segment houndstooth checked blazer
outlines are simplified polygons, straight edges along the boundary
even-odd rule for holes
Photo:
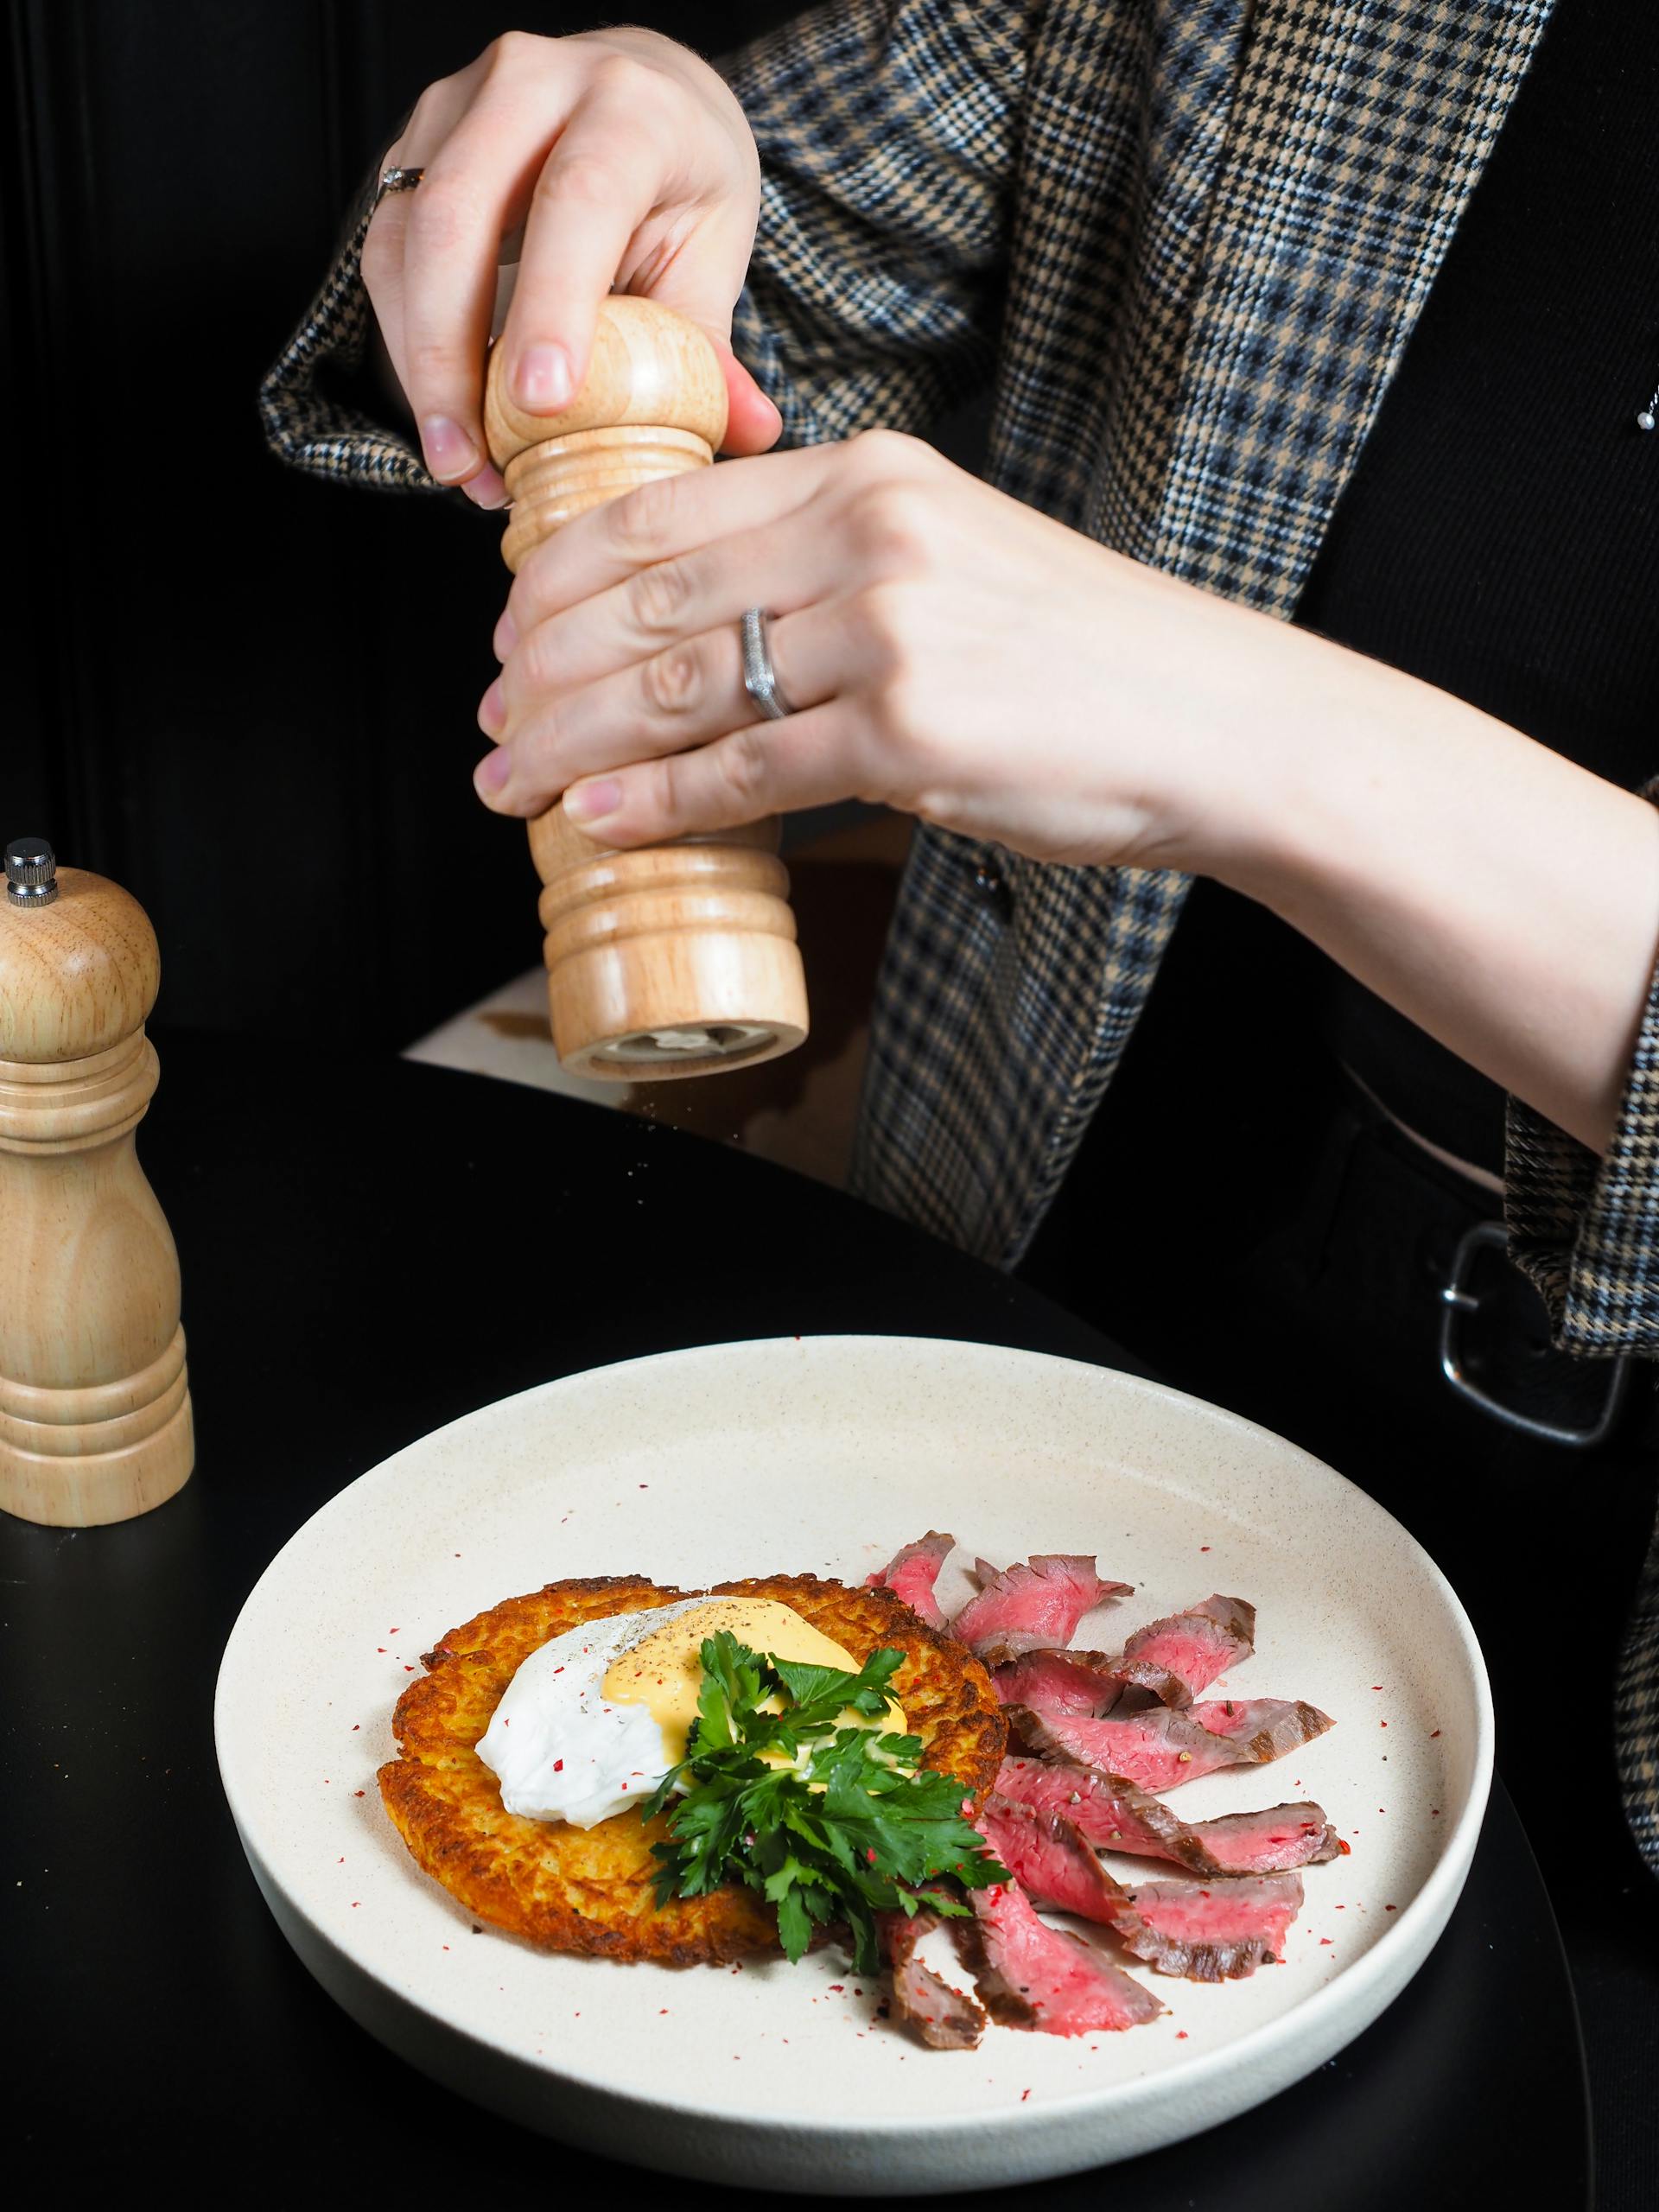
[[[1542,0],[840,0],[747,48],[728,72],[758,138],[765,181],[757,247],[734,343],[783,412],[786,442],[823,442],[875,423],[925,431],[959,396],[988,386],[994,396],[988,474],[998,486],[1135,558],[1270,613],[1288,617],[1445,250],[1550,10]],[[1187,888],[1174,874],[1040,864],[925,826],[916,836],[880,978],[854,1175],[864,1194],[988,1259],[1012,1265],[1052,1202],[1143,1006]],[[1655,989],[1612,1144],[1600,1160],[1517,1103],[1510,1107],[1505,1201],[1514,1254],[1544,1292],[1569,1350],[1659,1356],[1659,988]],[[299,466],[398,489],[434,488],[410,448],[318,390],[319,367],[359,358],[368,314],[357,266],[366,199],[339,261],[261,394],[270,442]],[[1659,1592],[1654,1574],[1625,1678],[1624,1740],[1650,1856],[1659,1855]]]

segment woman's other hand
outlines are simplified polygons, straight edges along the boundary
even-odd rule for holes
[[[495,641],[504,665],[480,713],[499,749],[479,766],[479,792],[497,810],[533,817],[557,800],[608,843],[626,846],[735,825],[769,813],[861,796],[1049,861],[1195,866],[1213,829],[1238,833],[1230,798],[1250,785],[1251,724],[1268,710],[1281,656],[1302,645],[1281,626],[1129,562],[977,480],[912,438],[882,432],[667,479],[587,514],[536,549],[517,577]],[[739,619],[755,604],[771,610],[771,648],[789,717],[762,721],[742,689]]]
[[[741,108],[719,75],[690,50],[644,29],[614,29],[554,39],[509,32],[461,72],[427,89],[385,165],[424,168],[418,189],[383,198],[363,245],[363,275],[391,365],[407,397],[431,474],[492,506],[505,496],[487,455],[481,425],[482,378],[504,243],[522,233],[518,277],[502,335],[513,396],[529,412],[557,412],[584,379],[599,302],[613,288],[651,296],[689,315],[713,339],[727,366],[729,451],[760,453],[777,436],[778,414],[729,352],[730,318],[748,263],[759,207],[759,157]]]

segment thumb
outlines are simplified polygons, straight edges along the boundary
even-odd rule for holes
[[[761,390],[748,370],[738,361],[727,338],[714,332],[708,333],[721,359],[728,395],[728,424],[722,450],[735,456],[762,454],[776,442],[783,426],[778,407]]]

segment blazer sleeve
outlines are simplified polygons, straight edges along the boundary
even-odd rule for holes
[[[1614,1133],[1605,1156],[1599,1157],[1519,1100],[1510,1099],[1507,1119],[1505,1207],[1510,1255],[1537,1287],[1549,1306],[1557,1343],[1577,1353],[1659,1357],[1659,975],[1655,971]],[[1659,804],[1659,779],[1644,794]]]
[[[1042,0],[987,7],[982,0],[836,0],[757,41],[722,67],[753,128],[762,161],[762,204],[750,278],[734,314],[734,346],[784,414],[785,443],[818,442],[870,424],[922,429],[988,377],[995,350],[1026,41]],[[371,312],[360,271],[362,244],[374,206],[378,165],[359,193],[333,264],[305,315],[263,382],[258,400],[267,442],[281,459],[308,472],[397,492],[439,490],[406,436],[381,421],[363,367]]]
[[[1027,56],[1041,2],[987,6],[984,0],[841,0],[759,40],[723,67],[755,134],[763,171],[760,224],[747,283],[734,315],[734,346],[784,416],[784,443],[818,442],[874,425],[924,431],[990,378],[999,340]]]

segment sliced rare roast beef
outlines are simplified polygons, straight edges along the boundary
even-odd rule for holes
[[[1258,1763],[1270,1762],[1323,1733],[1334,1724],[1328,1716],[1305,1702],[1270,1699],[1230,1700],[1198,1703],[1188,1709],[1188,1717],[1214,1737],[1249,1743],[1250,1758]]]
[[[1162,1802],[1128,1781],[1077,1764],[1014,1756],[1004,1760],[995,1785],[1000,1796],[1039,1811],[1054,1812],[1071,1821],[1094,1848],[1169,1860],[1198,1873],[1215,1876],[1274,1872],[1326,1862],[1339,1853],[1337,1834],[1319,1806],[1310,1803],[1283,1805],[1259,1812],[1243,1812],[1205,1821],[1188,1822]]]
[[[1243,1876],[1208,1885],[1185,1880],[1154,1881],[1125,1891],[1111,1924],[1120,1942],[1158,1972],[1205,1982],[1247,1977],[1260,1965],[1282,1960],[1285,1934],[1303,1903],[1303,1885],[1300,1872],[1288,1872],[1266,1876]]]
[[[974,1997],[944,1980],[915,1955],[918,1944],[927,1933],[940,1924],[936,1916],[923,1911],[907,1918],[901,1910],[879,1914],[878,1922],[891,1970],[894,2014],[930,2049],[962,2050],[976,2048],[988,2021],[985,2010]]]
[[[944,1630],[947,1624],[934,1595],[934,1587],[944,1560],[954,1547],[956,1539],[949,1535],[930,1530],[924,1537],[903,1547],[884,1569],[867,1578],[867,1586],[891,1589],[925,1624],[936,1630]]]
[[[1197,1716],[1203,1707],[1186,1711],[1156,1706],[1130,1715],[1093,1719],[1067,1715],[1041,1715],[1023,1706],[1006,1708],[1010,1725],[1025,1745],[1039,1754],[1066,1759],[1154,1791],[1166,1790],[1228,1766],[1268,1762],[1331,1726],[1329,1719],[1309,1706],[1262,1699],[1236,1710],[1251,1717],[1229,1735],[1211,1732]]]
[[[1118,1704],[1126,1686],[1125,1680],[1105,1654],[1037,1648],[993,1671],[992,1679],[1003,1704],[1025,1706],[1041,1713],[1069,1714],[1089,1718],[1104,1717]]]
[[[1230,1667],[1251,1656],[1255,1609],[1244,1600],[1216,1593],[1189,1611],[1147,1624],[1128,1638],[1116,1667],[1124,1680],[1148,1690],[1167,1706],[1185,1707]]]
[[[1057,1810],[1036,1808],[992,1793],[986,1799],[978,1825],[996,1855],[1033,1900],[1094,1922],[1110,1923],[1123,1893],[1076,1826]]]
[[[994,1793],[988,1800],[982,1826],[988,1841],[1033,1901],[1109,1926],[1130,1951],[1163,1973],[1209,1981],[1244,1977],[1281,1955],[1285,1932],[1302,1901],[1301,1877],[1296,1872],[1217,1879],[1210,1884],[1187,1880],[1153,1881],[1130,1890],[1108,1874],[1077,1827],[1061,1815],[1015,1803]]]
[[[1150,1991],[1089,1942],[1044,1923],[1016,1883],[972,1891],[973,1919],[951,1922],[951,1932],[976,1977],[979,1993],[994,2020],[1004,2024],[1063,2036],[1126,2029],[1158,2017],[1166,2009]]]
[[[1084,1615],[1106,1598],[1130,1593],[1133,1585],[1101,1580],[1094,1558],[1079,1555],[1033,1555],[1028,1563],[1017,1563],[1000,1571],[981,1559],[975,1565],[982,1592],[957,1615],[952,1630],[988,1666],[1001,1665],[1038,1648],[1066,1645]]]

